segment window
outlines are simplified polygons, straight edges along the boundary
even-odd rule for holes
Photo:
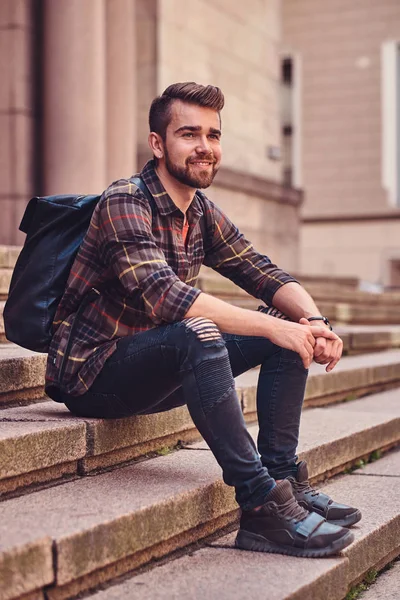
[[[382,155],[382,184],[388,195],[388,203],[393,206],[400,208],[400,45],[399,41],[387,41],[382,46]]]

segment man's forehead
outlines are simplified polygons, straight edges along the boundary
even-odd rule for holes
[[[175,100],[171,106],[171,117],[170,124],[175,129],[184,125],[193,126],[201,126],[209,129],[210,127],[218,129],[220,128],[220,120],[219,113],[215,110],[211,108],[199,106],[195,104]]]

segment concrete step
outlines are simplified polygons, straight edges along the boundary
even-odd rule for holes
[[[0,407],[17,403],[26,404],[32,401],[36,401],[43,396],[46,355],[29,351],[12,344],[0,344]],[[371,353],[371,360],[367,356],[364,363],[362,357],[343,357],[337,369],[326,378],[327,382],[331,380],[339,370],[356,371],[360,374],[364,366],[373,371],[373,381],[369,378],[364,381],[359,379],[348,385],[341,386],[338,381],[336,393],[339,394],[338,399],[343,400],[349,391],[356,394],[363,393],[365,387],[367,392],[373,385],[393,385],[400,380],[400,350],[392,350],[382,353]],[[368,330],[352,332],[348,329],[344,331],[343,336],[349,354],[357,354],[365,351],[390,347],[398,347],[400,343],[400,328],[393,328],[389,330]],[[307,394],[317,402],[320,395],[327,398],[327,391],[323,388],[325,380],[320,377],[313,384],[309,383]],[[321,372],[317,365],[313,365],[311,371],[313,376]],[[372,387],[372,391],[383,388]]]
[[[203,548],[168,562],[89,596],[90,600],[120,600],[140,596],[141,600],[175,600],[183,596],[192,600],[218,600],[222,598],[236,598],[240,599],[261,597],[275,600],[343,600],[350,589],[363,578],[370,569],[380,569],[400,551],[400,511],[396,496],[400,491],[400,451],[368,467],[363,471],[337,478],[323,487],[323,492],[361,508],[364,518],[352,529],[355,535],[355,542],[343,551],[340,556],[327,559],[302,559],[286,556],[234,550],[235,532],[206,544]],[[391,571],[385,572],[363,596],[363,600],[399,600],[400,562]],[[382,489],[386,491],[382,503]]]
[[[35,353],[15,345],[6,343],[8,344],[0,344],[0,407],[10,403],[35,401],[43,397],[44,389],[44,375],[47,355],[39,353]]]
[[[301,278],[300,281],[313,297],[322,313],[335,323],[376,324],[400,324],[400,292],[371,293],[354,289],[328,280],[320,283]],[[237,287],[229,280],[203,267],[197,285],[205,292],[242,307],[252,309],[258,306],[259,302]]]
[[[13,270],[9,268],[1,268],[0,266],[0,300],[6,300],[8,296],[8,293],[12,275]]]
[[[0,344],[8,342],[5,336],[3,313],[5,302],[4,300],[0,300]]]
[[[21,250],[21,247],[17,246],[10,246],[0,245],[0,269],[13,269],[15,265],[16,261]]]
[[[380,574],[376,581],[363,593],[362,600],[398,600],[400,587],[400,560],[397,560],[389,569]]]
[[[80,419],[71,415],[64,405],[49,400],[25,406],[6,408],[0,411],[0,495],[20,491],[29,486],[86,473],[124,463],[149,453],[198,439],[199,435],[185,407],[154,415],[145,415],[116,420]],[[319,406],[340,401],[351,400],[360,395],[398,385],[400,377],[400,350],[375,354],[343,358],[334,371],[328,375],[319,365],[312,365],[306,390],[305,407]],[[256,391],[258,370],[252,370],[236,379],[238,395],[246,421],[250,423],[257,421],[256,404]],[[394,398],[398,392],[394,390]]]
[[[353,286],[340,283],[337,280],[328,278],[317,280],[302,275],[299,279],[300,283],[306,288],[313,297],[319,301],[344,302],[343,303],[373,305],[371,306],[381,305],[398,308],[400,301],[400,292],[389,292],[373,293],[357,289]],[[217,295],[226,296],[249,296],[244,290],[238,288],[233,282],[226,278],[207,268],[202,266],[198,282],[199,286],[205,292]]]
[[[0,503],[0,578],[4,588],[2,599],[10,600],[46,587],[46,599],[53,600],[68,598],[204,537],[235,521],[238,513],[233,491],[222,482],[220,469],[210,451],[195,445],[189,448],[91,477],[85,477]],[[392,391],[347,405],[308,410],[304,415],[301,434],[300,457],[308,460],[311,477],[315,480],[337,471],[339,461],[345,466],[362,454],[400,442],[400,408],[397,392]],[[368,545],[355,545],[356,566],[348,567],[348,581],[356,580],[364,571],[398,551],[400,528],[398,496],[400,492],[400,477],[388,477],[395,471],[381,460],[364,470],[374,467],[389,484],[382,495],[382,484],[369,477],[352,476],[352,487],[337,481],[334,496],[345,502],[359,504],[366,514],[360,533],[368,537]]]

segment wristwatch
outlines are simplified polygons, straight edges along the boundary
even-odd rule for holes
[[[310,322],[320,320],[324,322],[324,324],[328,326],[332,332],[332,328],[333,329],[329,321],[326,317],[322,316],[313,316],[315,317],[310,317],[306,319]]]

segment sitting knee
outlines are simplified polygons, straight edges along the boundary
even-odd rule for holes
[[[220,331],[215,323],[210,319],[203,317],[190,317],[182,321],[187,331],[191,332],[197,339],[197,340],[206,345],[214,345],[220,343],[224,344],[224,342]]]

